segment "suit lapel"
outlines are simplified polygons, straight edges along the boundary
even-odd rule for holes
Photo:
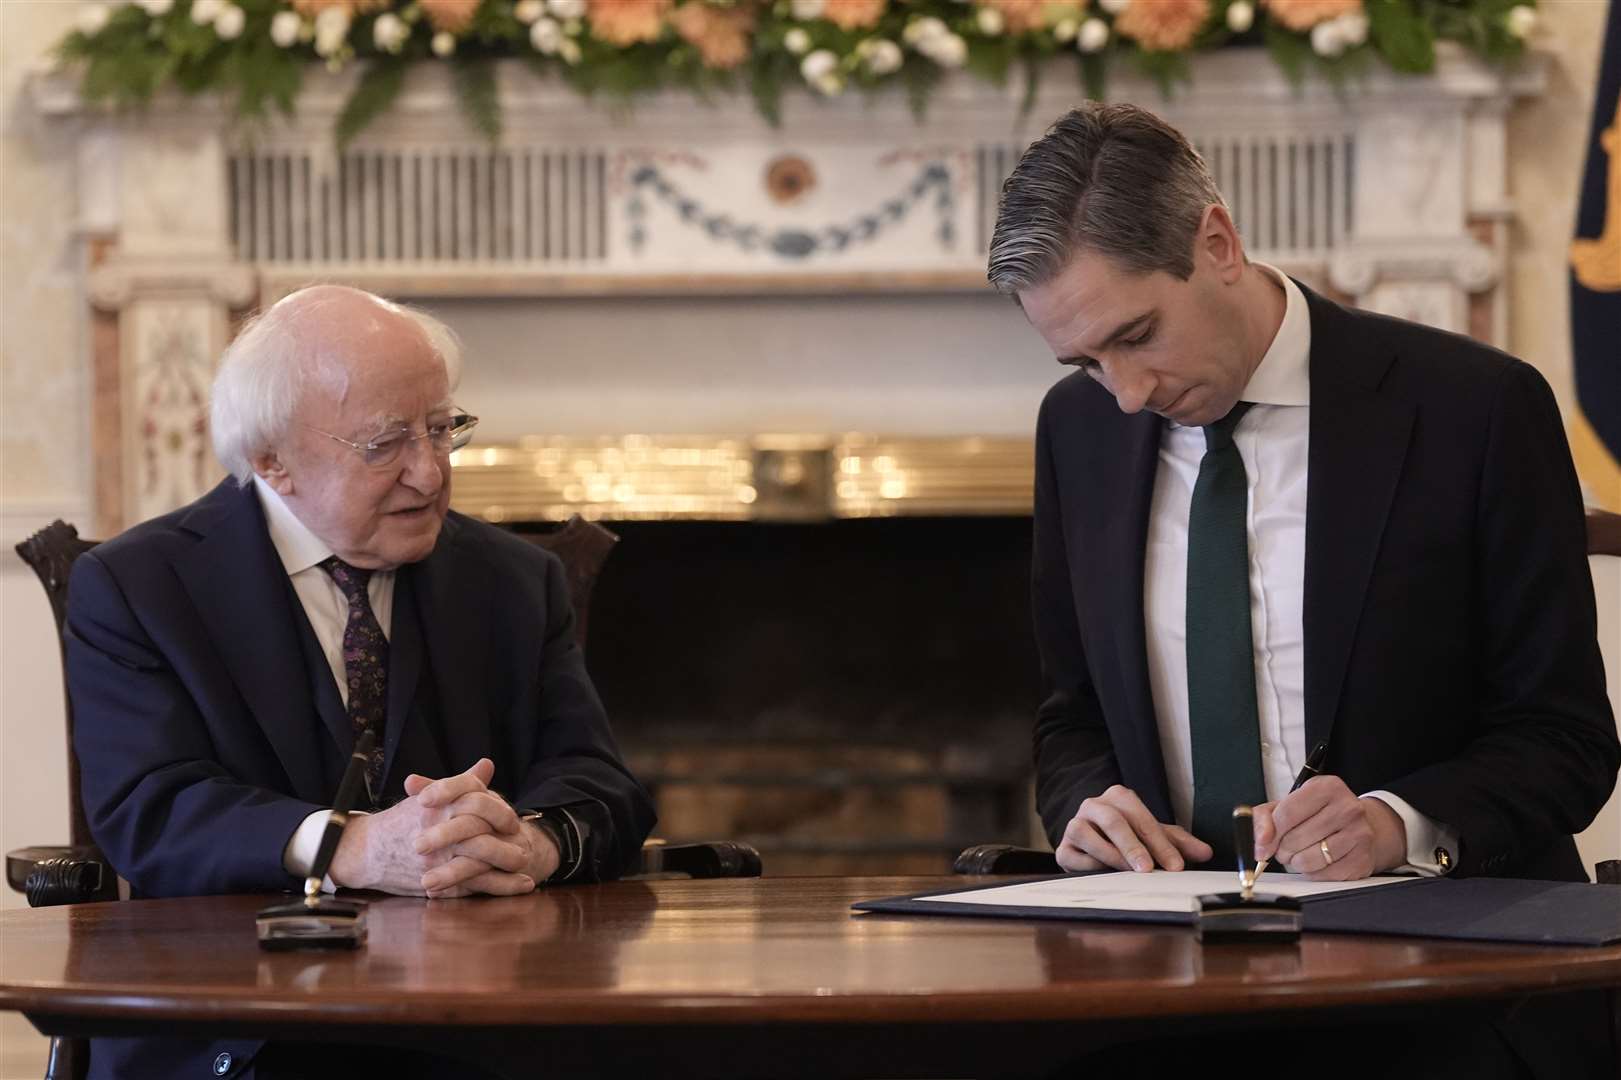
[[[1103,600],[1100,610],[1114,623],[1116,653],[1129,721],[1124,727],[1132,743],[1116,750],[1147,765],[1150,787],[1137,793],[1160,821],[1173,820],[1147,662],[1144,593],[1145,552],[1163,420],[1146,412],[1131,416],[1116,412],[1107,422],[1113,428],[1095,443],[1102,452],[1086,473],[1095,478],[1100,489],[1094,507],[1118,509],[1086,515],[1079,564],[1087,568],[1087,592]],[[1118,739],[1123,729],[1111,725],[1111,734]]]
[[[446,519],[434,551],[424,560],[409,567],[419,618],[422,645],[430,676],[435,680],[443,742],[450,756],[445,766],[453,773],[468,769],[479,757],[496,757],[487,701],[490,686],[486,676],[492,651],[491,612],[495,586],[488,564],[467,548],[463,526],[453,515]],[[390,715],[391,746],[397,744],[393,718],[396,711],[391,690]],[[511,783],[511,778],[495,777],[497,784]]]
[[[391,778],[394,763],[407,724],[412,722],[417,703],[417,689],[421,675],[423,645],[421,635],[422,627],[415,598],[413,567],[404,566],[395,573],[390,639],[383,778]]]
[[[221,483],[180,524],[201,538],[187,559],[174,567],[242,698],[282,764],[296,796],[316,803],[327,799],[319,756],[308,743],[313,706],[284,570],[275,552],[253,487],[240,488],[230,479]]]
[[[1310,397],[1311,401],[1303,613],[1305,725],[1308,748],[1330,738],[1364,600],[1408,448],[1416,415],[1415,407],[1378,391],[1396,358],[1383,343],[1376,326],[1303,288],[1311,315]]]

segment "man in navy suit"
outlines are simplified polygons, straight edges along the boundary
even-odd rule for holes
[[[452,402],[461,359],[454,336],[438,321],[357,290],[325,285],[293,293],[248,325],[226,351],[213,391],[215,451],[232,476],[194,504],[129,530],[77,560],[69,592],[67,670],[88,819],[97,843],[137,897],[292,890],[306,874],[344,766],[361,731],[373,730],[379,747],[368,769],[369,814],[352,818],[330,867],[328,885],[431,897],[524,893],[548,882],[611,879],[631,865],[655,818],[649,798],[624,767],[578,647],[563,568],[556,556],[507,533],[448,510],[451,454],[477,423]],[[95,1075],[246,1075],[258,1046],[98,1039],[91,1056]]]
[[[1621,749],[1604,685],[1578,487],[1553,394],[1533,367],[1463,337],[1338,306],[1245,254],[1236,227],[1203,161],[1179,132],[1137,107],[1088,104],[1070,112],[1028,150],[1005,186],[990,254],[989,279],[1017,302],[1062,363],[1079,368],[1049,391],[1038,419],[1032,600],[1047,695],[1036,717],[1037,803],[1061,865],[1070,870],[1233,867],[1231,808],[1257,806],[1254,853],[1315,880],[1346,880],[1390,870],[1586,880],[1571,836],[1589,823],[1613,790]],[[1314,748],[1323,747],[1319,774],[1290,790]]]

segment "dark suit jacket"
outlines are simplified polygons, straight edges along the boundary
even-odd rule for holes
[[[1304,605],[1305,729],[1307,746],[1328,741],[1327,769],[1359,792],[1385,788],[1460,834],[1455,873],[1585,880],[1571,834],[1587,827],[1614,787],[1621,750],[1604,685],[1579,491],[1555,400],[1541,376],[1525,363],[1460,336],[1335,305],[1304,289],[1311,318],[1310,433]],[[1035,728],[1038,808],[1055,845],[1082,800],[1119,783],[1135,790],[1160,821],[1173,820],[1147,668],[1143,603],[1144,551],[1163,420],[1151,414],[1124,415],[1104,389],[1079,372],[1056,384],[1043,403],[1038,427],[1033,572],[1034,618],[1047,692]]]
[[[138,896],[164,896],[285,890],[301,885],[281,864],[285,844],[306,815],[329,806],[354,736],[331,672],[268,536],[257,495],[228,480],[193,505],[136,527],[78,558],[71,578],[67,627],[67,674],[88,820],[96,842]],[[518,808],[570,805],[592,828],[587,877],[615,877],[633,862],[655,819],[649,797],[624,768],[577,643],[563,568],[556,556],[507,533],[452,512],[430,556],[396,573],[385,746],[385,795],[400,798],[409,772],[448,776],[488,755],[497,765],[492,786]],[[224,1075],[245,1076],[258,1043],[95,1039],[93,1076],[212,1076],[220,1053],[233,1055]]]

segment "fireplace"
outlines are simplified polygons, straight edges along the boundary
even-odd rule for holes
[[[587,661],[633,770],[654,792],[661,817],[659,834],[673,840],[728,837],[746,840],[762,850],[767,873],[945,873],[955,852],[975,842],[1029,842],[1030,729],[1039,682],[1028,612],[1029,518],[999,516],[884,518],[804,523],[670,521],[612,523],[623,539],[598,582]]]
[[[577,512],[601,520],[623,538],[595,588],[587,660],[632,768],[656,794],[661,835],[675,841],[722,837],[748,840],[762,851],[768,874],[944,872],[959,849],[980,842],[1029,843],[1030,726],[1039,683],[1028,611],[1031,451],[1028,438],[802,436],[551,438],[467,449],[456,454],[455,505],[526,534]]]

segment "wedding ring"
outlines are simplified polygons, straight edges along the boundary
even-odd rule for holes
[[[1330,851],[1325,839],[1319,842],[1319,849],[1325,860],[1325,868],[1335,860]]]

